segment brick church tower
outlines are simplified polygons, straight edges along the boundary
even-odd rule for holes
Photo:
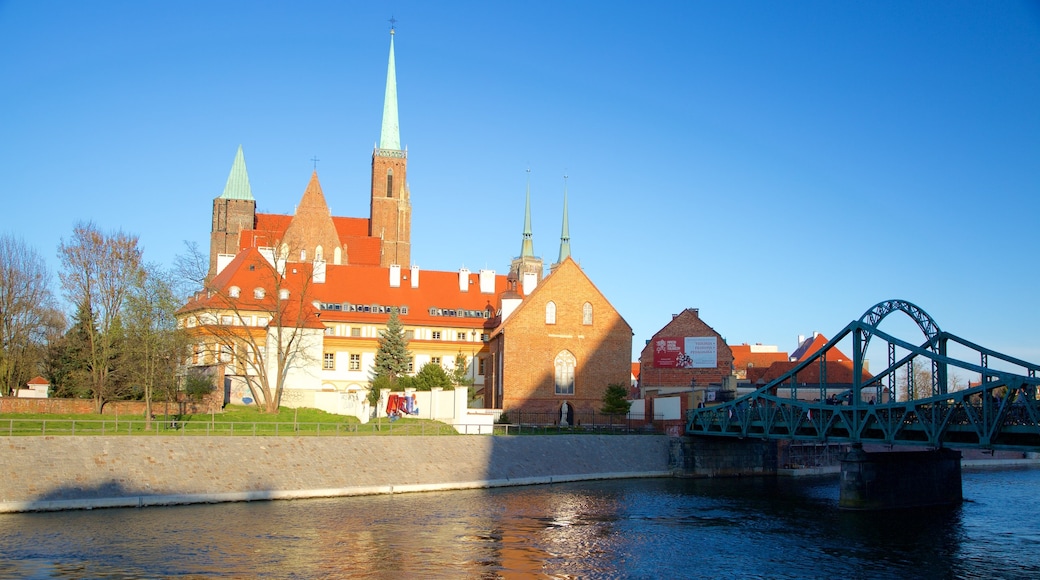
[[[395,31],[391,28],[391,39],[380,141],[373,153],[372,162],[371,197],[371,215],[369,225],[369,236],[381,239],[380,267],[387,267],[394,264],[407,268],[411,266],[410,253],[410,235],[411,215],[410,196],[406,181],[407,163],[407,151],[401,148],[398,119],[397,93],[393,37]]]
[[[218,255],[236,255],[239,248],[239,234],[244,230],[253,230],[256,224],[256,201],[252,195],[241,145],[238,149],[224,190],[221,196],[214,199],[213,206],[208,278],[212,278],[217,272]]]

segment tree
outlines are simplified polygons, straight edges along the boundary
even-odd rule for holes
[[[60,242],[58,256],[62,260],[61,283],[70,302],[76,304],[86,304],[90,318],[96,323],[87,325],[87,368],[90,378],[90,386],[96,412],[101,413],[104,403],[114,397],[118,382],[113,380],[113,361],[117,355],[120,316],[126,298],[141,276],[141,255],[137,237],[120,232],[109,235],[102,232],[92,223],[80,223],[75,226],[71,240]]]
[[[188,338],[183,329],[178,329],[175,314],[180,302],[175,292],[173,276],[154,265],[147,265],[139,283],[128,296],[126,308],[126,329],[129,340],[126,346],[124,361],[127,366],[127,375],[134,383],[142,388],[145,405],[145,418],[149,428],[152,415],[152,402],[156,392],[164,393],[168,396],[177,390],[177,370],[187,355]]]
[[[412,354],[407,350],[408,342],[405,336],[404,331],[399,319],[397,308],[392,308],[386,329],[380,333],[377,350],[371,376],[373,383],[377,378],[385,377],[393,387],[399,378],[407,373]]]
[[[452,380],[440,364],[429,362],[422,366],[411,382],[411,386],[420,391],[429,391],[433,388],[440,388],[444,389],[452,387]]]
[[[90,398],[90,379],[87,369],[90,330],[86,326],[94,324],[89,308],[85,302],[81,302],[77,307],[72,326],[59,338],[49,343],[44,363],[46,376],[53,388],[53,396],[59,398]]]
[[[0,235],[0,395],[12,393],[40,371],[44,357],[44,348],[49,336],[60,334],[64,326],[64,318],[54,305],[49,286],[49,275],[42,258],[34,249],[8,235]]]
[[[467,368],[467,361],[465,355],[459,351],[454,360],[454,365],[450,375],[451,383],[457,387],[464,386],[468,387],[468,402],[473,402],[476,398],[476,390],[473,384],[473,380],[469,375]]]
[[[628,391],[624,385],[616,383],[607,386],[603,398],[603,405],[601,412],[608,415],[627,415],[631,406],[631,402],[627,400]]]
[[[205,290],[181,309],[180,314],[195,337],[202,339],[207,358],[215,364],[225,365],[226,376],[241,376],[256,403],[264,412],[277,413],[290,376],[311,378],[314,363],[320,358],[324,329],[310,292],[313,274],[312,265],[304,263],[288,263],[286,257],[292,253],[287,249],[272,263],[257,250],[251,249],[240,255],[219,274],[210,280]]]

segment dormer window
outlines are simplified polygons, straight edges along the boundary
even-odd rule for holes
[[[263,299],[265,296],[265,289],[261,287],[258,287],[254,289],[253,295],[255,299]]]
[[[283,288],[279,290],[279,299],[284,300],[288,299],[290,294],[290,293],[289,289]]]
[[[240,288],[236,286],[232,286],[228,289],[228,293],[231,298],[238,298],[240,295]]]

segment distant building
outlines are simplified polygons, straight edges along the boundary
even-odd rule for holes
[[[734,355],[722,336],[700,318],[698,309],[689,308],[678,314],[649,340],[640,355],[640,388],[644,397],[696,390],[717,392],[732,375]]]
[[[315,169],[292,215],[258,213],[240,146],[223,192],[213,203],[208,285],[178,312],[179,321],[196,337],[190,366],[223,365],[227,397],[234,402],[250,402],[255,395],[248,387],[260,368],[287,376],[284,405],[312,406],[322,393],[343,394],[344,400],[357,401],[368,390],[379,339],[393,310],[398,312],[413,356],[409,373],[431,362],[451,372],[458,358],[477,391],[475,406],[558,410],[564,402],[580,408],[600,407],[603,391],[610,382],[628,384],[632,331],[571,257],[565,184],[560,255],[545,277],[543,261],[534,254],[528,185],[521,251],[504,276],[490,269],[446,271],[426,270],[411,262],[411,194],[407,183],[408,153],[400,142],[393,31],[390,52],[380,140],[372,155],[369,218],[333,216]],[[300,354],[291,361],[277,361],[278,342],[293,341]],[[550,304],[555,321],[548,321]]]

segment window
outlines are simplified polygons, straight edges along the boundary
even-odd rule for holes
[[[326,327],[325,330],[324,334],[327,336],[333,336],[335,333],[335,329],[332,327]]]
[[[478,374],[482,376],[486,375],[485,374],[485,359],[482,357],[477,357],[478,367]]]
[[[441,365],[441,357],[432,357],[431,359],[431,363],[437,365]]]
[[[413,373],[414,371],[414,357],[409,357],[408,362],[407,372],[409,373]]]
[[[361,354],[349,354],[349,370],[354,371],[360,370],[361,366]]]
[[[201,344],[194,344],[193,347],[192,360],[192,364],[199,364],[201,359],[202,351],[203,348]]]
[[[261,287],[257,287],[256,289],[255,287],[253,294],[255,299],[263,299],[265,296],[265,289]]]
[[[441,331],[432,331],[432,339],[435,340],[440,340],[442,335]]]
[[[228,363],[232,361],[233,350],[231,346],[226,344],[221,346],[220,357],[220,362]]]
[[[261,316],[257,318],[257,326],[262,327],[266,327],[268,324],[268,317],[264,316]]]
[[[407,340],[413,340],[414,338],[414,330],[405,330],[404,332],[406,341]]]
[[[322,261],[323,259],[323,249],[321,245],[317,245],[315,251],[315,260],[318,261]]]
[[[464,332],[457,332],[457,341],[465,341],[466,339],[466,333]]]
[[[593,309],[591,303],[587,302],[583,304],[582,311],[582,325],[592,325],[592,319]]]
[[[325,352],[323,358],[323,370],[335,370],[335,354],[333,353]]]
[[[223,315],[220,317],[220,321],[221,325],[229,326],[233,324],[233,317],[230,315]]]
[[[386,198],[393,198],[393,173],[392,168],[387,169],[386,188]]]
[[[554,362],[555,394],[560,395],[574,395],[574,375],[576,363],[576,359],[570,352],[565,350],[557,355]]]
[[[351,327],[350,332],[350,336],[353,337],[360,337],[361,335],[361,331],[360,327]]]
[[[550,301],[546,305],[545,316],[545,320],[546,324],[556,324],[556,306],[554,302]]]
[[[236,286],[231,286],[228,291],[229,296],[233,298],[238,298],[240,295],[240,288]]]
[[[307,259],[307,253],[306,249],[302,249],[300,253],[300,261],[304,263]]]

